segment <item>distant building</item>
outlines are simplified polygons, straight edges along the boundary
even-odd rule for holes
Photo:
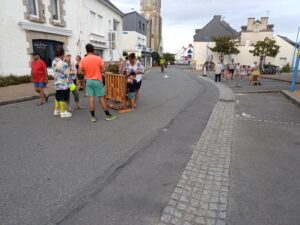
[[[203,64],[207,61],[213,61],[215,64],[219,59],[219,54],[211,51],[210,48],[215,46],[215,42],[212,41],[211,37],[229,36],[234,39],[239,40],[239,44],[238,48],[241,52],[237,55],[233,55],[225,56],[224,63],[227,63],[233,59],[236,62],[238,62],[242,65],[252,65],[254,61],[259,61],[259,57],[255,57],[248,51],[254,48],[252,45],[259,41],[263,41],[266,37],[272,39],[276,40],[276,44],[280,46],[279,54],[274,58],[266,57],[266,63],[270,63],[279,66],[285,66],[288,62],[291,66],[295,43],[285,37],[279,36],[274,37],[274,24],[268,24],[268,17],[263,17],[259,20],[252,18],[248,19],[247,25],[241,27],[241,32],[239,33],[233,29],[230,25],[221,19],[221,16],[217,15],[208,24],[201,29],[197,29],[194,38],[194,60],[197,60],[197,69],[201,69],[201,64]]]
[[[130,54],[130,53],[134,53],[139,57],[140,57],[142,64],[147,68],[151,66],[152,64],[152,60],[151,56],[152,50],[148,45],[147,47],[147,21],[145,17],[136,12],[132,12],[124,15],[123,20],[123,27],[122,38],[124,51]]]
[[[192,44],[188,44],[190,45],[187,47],[183,47],[179,50],[177,52],[175,55],[175,59],[177,63],[191,63],[194,57],[193,58],[194,52],[194,48]]]
[[[46,63],[50,73],[52,72],[51,67],[51,63],[55,56],[55,47],[62,46],[72,54],[74,61],[77,54],[85,55],[85,44],[92,43],[95,47],[95,53],[102,56],[105,61],[117,61],[123,52],[121,40],[122,28],[122,19],[123,13],[108,0],[86,0],[82,1],[52,0],[23,0],[21,1],[1,0],[0,19],[1,23],[0,30],[0,75],[7,75],[11,74],[18,75],[26,75],[30,74],[31,52],[38,52]]]
[[[161,6],[161,0],[141,0],[141,13],[148,21],[147,41],[147,45],[151,47],[154,52],[158,52],[161,56],[163,53],[163,48],[162,31],[162,27]]]
[[[197,29],[195,34],[194,37],[194,59],[197,63],[195,68],[200,69],[201,65],[202,64],[203,64],[207,61],[214,61],[215,63],[219,60],[219,55],[216,53],[212,52],[209,48],[214,47],[215,43],[212,39],[212,37],[215,37],[228,36],[234,39],[236,39],[239,37],[239,33],[231,27],[228,23],[223,20],[222,19],[221,15],[215,15],[211,21],[201,29]]]

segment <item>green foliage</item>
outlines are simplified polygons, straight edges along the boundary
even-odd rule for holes
[[[236,55],[240,53],[239,49],[238,48],[239,41],[238,40],[234,40],[230,37],[226,36],[223,36],[219,37],[212,37],[212,40],[216,43],[215,47],[211,48],[209,46],[209,48],[211,51],[219,53],[220,55],[221,60],[223,60],[224,56],[225,55],[229,55],[234,54]]]
[[[108,65],[107,71],[113,73],[118,74],[119,71],[118,66],[117,64],[112,64]]]
[[[259,41],[255,44],[253,44],[251,45],[255,48],[253,50],[249,50],[249,52],[253,54],[253,56],[258,56],[260,59],[260,65],[264,62],[265,62],[266,57],[276,57],[279,52],[280,46],[278,45],[276,45],[276,41],[268,38],[265,38],[264,41]]]
[[[175,61],[175,55],[171,53],[165,53],[164,52],[163,57],[166,61],[167,62],[174,63]]]
[[[128,55],[128,52],[124,51],[123,53],[123,57],[128,57],[129,53]]]
[[[9,75],[11,76],[0,76],[0,87],[4,87],[13,85],[17,85],[26,83],[30,83],[31,81],[31,76],[27,75],[21,76]],[[54,78],[52,76],[48,76],[48,80],[53,80]]]
[[[282,72],[287,73],[288,73],[292,72],[291,67],[289,64],[288,62],[284,67],[283,65]]]
[[[160,63],[159,65],[161,57],[160,56],[157,52],[152,52],[151,57],[152,55],[153,65],[154,66],[160,66]]]

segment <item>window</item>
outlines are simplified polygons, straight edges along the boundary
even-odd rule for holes
[[[51,0],[52,2],[52,19],[55,20],[59,20],[59,11],[58,0]]]
[[[145,31],[145,24],[143,22],[142,27],[143,25],[143,31]]]
[[[32,15],[37,16],[37,4],[36,0],[29,0],[29,14]]]
[[[97,15],[97,19],[95,31],[96,29],[97,33],[97,34],[102,35],[104,35],[103,26],[103,17],[99,15]]]
[[[109,48],[112,49],[116,49],[116,33],[114,32],[109,32]]]
[[[52,66],[52,62],[55,57],[55,49],[59,46],[63,47],[63,43],[61,42],[54,41],[50,40],[34,40],[32,41],[33,47],[33,52],[36,52],[40,54],[42,60],[46,63],[47,67],[51,67]]]
[[[90,11],[90,23],[91,21],[90,26],[90,33],[94,33],[98,32],[96,30],[96,14],[94,12]]]
[[[115,20],[113,22],[113,31],[118,31],[118,28],[119,22]]]
[[[94,54],[101,57],[102,59],[103,57],[104,51],[101,49],[94,49]]]
[[[141,21],[139,21],[139,29],[141,30],[142,29],[141,26]]]

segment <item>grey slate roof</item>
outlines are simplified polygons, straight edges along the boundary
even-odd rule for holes
[[[194,36],[194,42],[203,42],[212,41],[211,37],[215,37],[228,36],[233,38],[237,38],[239,37],[239,33],[235,30],[226,22],[221,20],[221,15],[215,15],[211,21],[201,29],[196,29],[196,33]]]
[[[278,36],[293,46],[297,45],[295,44],[297,43],[293,41],[286,37],[279,35]]]
[[[104,3],[105,4],[114,11],[118,14],[123,17],[124,15],[124,13],[119,9],[109,0],[102,0]]]

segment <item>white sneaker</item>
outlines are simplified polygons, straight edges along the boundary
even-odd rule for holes
[[[72,114],[70,112],[66,111],[65,112],[61,112],[60,114],[61,118],[67,118],[72,116]]]
[[[54,116],[60,116],[61,114],[62,113],[58,110],[55,110],[54,112]]]

